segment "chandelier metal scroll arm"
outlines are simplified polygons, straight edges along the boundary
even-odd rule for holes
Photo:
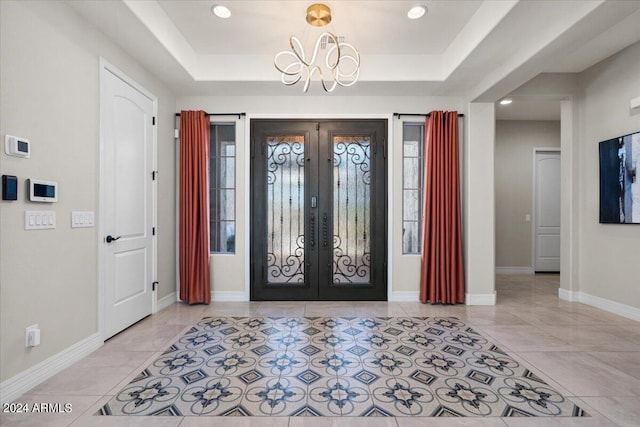
[[[281,82],[286,85],[293,85],[303,79],[303,74],[307,73],[302,91],[307,92],[313,76],[317,74],[323,88],[326,92],[331,92],[338,86],[351,86],[358,80],[360,69],[360,55],[353,45],[340,41],[334,33],[326,31],[320,34],[316,41],[310,58],[307,58],[303,43],[294,35],[289,38],[290,51],[282,51],[277,54],[274,59],[275,68],[281,73]],[[331,22],[331,13],[328,6],[321,4],[313,4],[307,10],[307,23],[316,26],[323,26]],[[316,63],[323,40],[333,45],[326,53],[324,60],[318,65]],[[329,86],[324,77],[328,77],[329,72],[333,81]],[[282,62],[289,56],[290,62]],[[326,66],[324,72],[320,65]]]

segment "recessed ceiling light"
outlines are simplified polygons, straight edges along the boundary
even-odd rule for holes
[[[226,6],[220,5],[213,5],[211,9],[212,11],[217,17],[225,19],[229,18],[231,16],[231,12]]]
[[[420,5],[419,6],[415,6],[410,9],[407,14],[408,18],[413,19],[418,19],[425,15],[426,14],[427,10],[426,6]]]
[[[512,99],[508,98],[504,98],[506,99],[502,99],[500,102],[501,105],[507,105],[512,103]]]

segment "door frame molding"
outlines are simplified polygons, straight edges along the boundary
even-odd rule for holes
[[[537,191],[537,179],[536,158],[537,154],[547,152],[556,153],[561,155],[561,147],[534,147],[532,151],[532,188],[531,230],[531,270],[532,274],[536,274],[536,252],[537,248],[536,241],[536,227],[537,197],[536,198]],[[561,186],[561,183],[557,184]]]
[[[359,119],[382,119],[387,120],[387,193],[388,201],[387,207],[387,301],[392,301],[393,289],[393,261],[393,204],[389,201],[393,201],[393,151],[392,147],[394,123],[393,114],[314,114],[310,113],[294,114],[247,113],[245,121],[244,143],[245,153],[244,165],[246,178],[244,191],[245,205],[245,247],[247,251],[245,259],[245,280],[244,293],[246,302],[250,300],[251,269],[249,251],[250,243],[251,212],[250,188],[251,182],[250,178],[251,162],[250,150],[251,136],[250,124],[252,119],[292,119],[322,120]]]
[[[99,105],[100,109],[99,118],[98,179],[98,209],[96,233],[98,276],[98,332],[100,341],[104,342],[105,324],[105,281],[104,277],[105,271],[104,259],[105,253],[103,238],[105,234],[104,224],[105,212],[105,199],[106,173],[103,154],[105,141],[104,117],[105,111],[104,105],[105,83],[106,72],[114,75],[152,101],[153,105],[153,114],[157,119],[158,105],[158,98],[104,58],[99,57]],[[157,234],[153,238],[151,259],[152,265],[152,281],[157,281]],[[157,227],[157,181],[152,182],[152,223]],[[152,128],[152,158],[153,170],[157,170],[157,123]],[[158,289],[152,292],[152,314],[157,312],[157,301]]]

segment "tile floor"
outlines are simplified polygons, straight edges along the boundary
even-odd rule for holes
[[[290,302],[214,303],[208,306],[188,306],[176,304],[140,322],[107,342],[96,352],[17,399],[21,402],[71,403],[74,411],[60,414],[0,415],[0,425],[67,426],[178,426],[182,427],[211,425],[236,426],[281,426],[285,427],[322,426],[377,427],[446,426],[636,426],[640,425],[640,323],[578,303],[568,303],[557,299],[558,276],[549,275],[527,276],[514,276],[497,277],[498,304],[493,307],[434,306],[417,303],[349,303],[308,303]],[[205,316],[280,316],[294,317],[315,316],[399,316],[458,317],[521,364],[529,367],[553,388],[585,410],[592,417],[524,418],[502,418],[498,417],[443,419],[406,416],[389,418],[332,417],[315,418],[311,417],[155,417],[93,416],[146,367],[151,364],[192,325]]]
[[[425,417],[446,416],[586,416],[577,405],[553,389],[525,366],[510,357],[468,325],[454,317],[427,317],[409,316],[359,317],[346,316],[292,317],[244,316],[208,317],[199,321],[99,410],[100,415],[237,416],[421,416]]]

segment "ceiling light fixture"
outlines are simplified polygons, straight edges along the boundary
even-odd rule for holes
[[[360,55],[354,46],[339,39],[333,32],[325,31],[320,34],[316,40],[311,56],[307,58],[302,42],[295,36],[290,37],[289,42],[291,49],[279,52],[274,59],[275,68],[281,73],[281,82],[286,85],[294,85],[304,78],[305,80],[303,91],[307,93],[312,77],[317,73],[323,88],[327,92],[332,92],[338,85],[344,87],[353,85],[359,79]],[[329,24],[332,19],[330,8],[324,4],[313,4],[307,8],[306,22],[313,27],[323,27]],[[323,61],[318,59],[320,49],[327,49]]]
[[[213,5],[211,9],[212,11],[217,17],[225,19],[229,18],[231,16],[231,12],[226,6],[220,5]]]
[[[427,11],[427,7],[423,5],[413,6],[407,13],[408,18],[413,19],[418,19],[425,15]]]
[[[508,105],[512,103],[513,102],[512,99],[508,98],[504,98],[506,99],[502,99],[500,102],[501,105]]]

